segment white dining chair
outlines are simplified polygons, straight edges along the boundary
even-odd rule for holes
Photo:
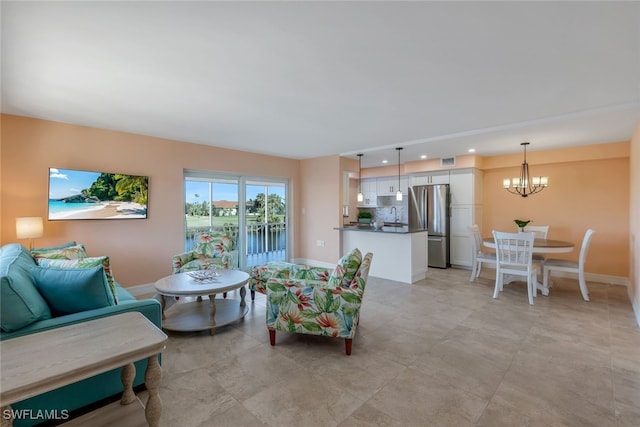
[[[547,239],[549,229],[549,225],[541,226],[528,225],[523,228],[523,232],[532,232],[535,234],[535,238],[542,239]],[[533,253],[532,258],[533,262],[539,264],[539,269],[540,275],[542,275],[545,261],[545,255]]]
[[[547,239],[549,229],[549,225],[543,226],[536,226],[528,225],[524,227],[523,231],[526,232],[532,232],[534,233],[536,238],[543,239]]]
[[[582,296],[585,301],[590,301],[587,287],[584,275],[584,270],[587,254],[591,239],[595,231],[592,229],[588,229],[585,234],[583,240],[578,261],[559,259],[554,259],[550,258],[545,260],[543,271],[543,286],[546,288],[549,284],[550,275],[552,271],[574,273],[578,274],[579,285]]]
[[[472,239],[472,270],[470,280],[471,282],[480,275],[483,262],[484,263],[496,265],[496,255],[492,252],[487,252],[483,250],[482,239],[480,230],[477,224],[475,224],[469,227]]]
[[[532,262],[533,245],[535,237],[534,233],[521,232],[517,233],[511,233],[499,232],[494,230],[493,233],[496,249],[496,280],[493,298],[497,298],[499,294],[503,289],[504,275],[507,274],[525,277],[527,281],[527,291],[529,304],[533,305],[533,299],[536,295],[537,274]]]

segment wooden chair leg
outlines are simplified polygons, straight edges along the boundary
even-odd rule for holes
[[[271,346],[275,346],[275,330],[273,330],[269,329],[269,333],[270,341]]]
[[[345,341],[345,345],[346,355],[351,355],[352,349],[352,339],[346,338]],[[275,335],[275,332],[274,333]]]
[[[224,292],[223,294],[223,298],[226,299],[227,297],[227,292]]]
[[[251,292],[251,300],[254,301],[255,299],[255,291],[253,290],[249,291]]]

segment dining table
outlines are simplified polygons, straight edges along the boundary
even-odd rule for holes
[[[560,253],[569,253],[574,250],[575,246],[572,242],[551,239],[535,238],[533,246],[533,253],[537,254]],[[483,246],[494,249],[496,248],[494,237],[485,237],[483,240]],[[536,288],[541,291],[542,295],[547,296],[549,295],[549,288],[544,286],[542,282],[539,279],[536,284]]]

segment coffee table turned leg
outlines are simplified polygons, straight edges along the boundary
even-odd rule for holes
[[[148,391],[148,398],[145,410],[145,414],[147,422],[150,427],[158,427],[161,415],[162,407],[162,403],[159,394],[159,389],[161,377],[161,368],[158,361],[158,355],[155,355],[148,358],[148,363],[145,375],[145,384]]]
[[[212,327],[209,331],[211,336],[215,334],[215,317],[216,313],[215,294],[211,294],[213,295],[209,295],[210,303],[210,320]]]
[[[121,379],[124,389],[122,397],[120,401],[121,405],[127,405],[133,403],[136,399],[136,397],[132,387],[135,376],[136,371],[135,366],[132,362],[122,368],[121,375]]]
[[[240,288],[240,292],[241,300],[240,306],[243,307],[246,305],[245,298],[246,294],[246,290],[245,286],[243,286]]]

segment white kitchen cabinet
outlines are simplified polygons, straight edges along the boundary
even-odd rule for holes
[[[472,243],[469,236],[452,236],[450,238],[450,262],[453,267],[472,267]]]
[[[472,243],[469,227],[474,224],[482,224],[482,172],[474,169],[451,170],[450,191],[451,202],[450,233],[450,263],[454,266],[472,268]]]
[[[426,173],[422,173],[418,175],[413,175],[411,178],[411,186],[421,185],[450,184],[449,171],[441,171]]]
[[[383,178],[377,178],[377,196],[395,196],[398,190],[398,177],[385,177]],[[409,181],[407,176],[400,176],[400,186],[402,193],[406,195],[408,191]]]
[[[471,252],[472,244],[469,228],[474,222],[474,209],[473,205],[451,205],[450,230],[450,263],[455,266],[459,266],[470,267],[472,262]]]
[[[358,202],[358,206],[363,207],[375,207],[377,204],[377,183],[375,178],[368,179],[363,179],[361,182],[361,190],[363,194],[363,202]]]
[[[459,170],[452,170],[450,176],[450,184],[451,204],[453,205],[466,204],[482,204],[482,171],[475,169],[461,169]]]

